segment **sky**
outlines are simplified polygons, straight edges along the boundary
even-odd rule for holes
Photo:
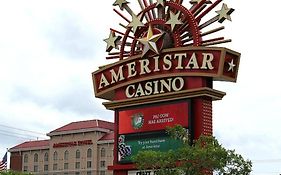
[[[91,74],[99,66],[110,63],[106,58],[106,43],[102,40],[108,37],[110,28],[115,28],[122,19],[113,12],[113,0],[100,1],[92,0],[8,0],[0,0],[0,138],[0,159],[5,155],[6,149],[31,139],[47,139],[46,133],[70,122],[83,120],[98,119],[113,121],[113,112],[106,110],[102,104],[103,100],[95,98],[93,88]],[[279,79],[281,62],[280,52],[281,27],[278,23],[279,10],[281,2],[275,0],[261,1],[223,0],[228,6],[236,10],[231,14],[232,22],[227,21],[222,24],[226,27],[222,33],[225,38],[232,38],[232,43],[220,45],[242,53],[241,57],[237,83],[215,82],[213,88],[227,93],[223,100],[213,102],[213,112],[214,136],[227,148],[236,150],[236,152],[253,161],[253,175],[271,175],[281,173],[281,84]],[[128,0],[132,6],[138,1]],[[188,0],[184,0],[184,4],[188,4]],[[221,10],[219,6],[214,10]]]

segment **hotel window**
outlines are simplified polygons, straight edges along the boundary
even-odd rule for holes
[[[80,169],[80,162],[76,162],[75,164],[75,168],[78,169]]]
[[[80,158],[80,151],[78,150],[76,150],[76,159]]]
[[[92,156],[92,149],[89,148],[87,151],[87,158],[91,158]]]
[[[87,168],[91,168],[92,166],[91,165],[91,161],[87,161]]]
[[[36,152],[34,155],[34,162],[38,162],[38,154]]]
[[[38,165],[34,165],[34,172],[38,172]]]
[[[44,156],[44,161],[48,162],[46,161],[48,161],[48,156],[49,158],[47,151]]]
[[[102,148],[101,151],[101,157],[105,157],[106,153],[105,148]]]
[[[48,165],[44,165],[44,171],[48,171]]]
[[[28,166],[24,166],[23,169],[24,172],[27,172],[28,170]]]
[[[92,175],[92,172],[91,171],[87,171],[87,175]]]
[[[58,160],[58,153],[55,151],[53,154],[53,160],[56,161]]]
[[[100,161],[100,167],[105,167],[105,161]]]
[[[53,164],[53,170],[57,170],[58,169],[58,165],[56,164],[57,163]]]
[[[101,170],[103,171],[100,171],[100,175],[105,175],[105,171]]]
[[[24,156],[24,163],[28,163],[28,155],[26,153]]]
[[[64,153],[64,160],[68,160],[69,154],[70,153],[66,150]]]
[[[64,163],[64,169],[67,170],[68,168],[68,163]]]
[[[112,149],[111,148],[109,155],[111,157],[113,157],[114,150]]]
[[[80,175],[80,172],[75,172],[75,175]]]

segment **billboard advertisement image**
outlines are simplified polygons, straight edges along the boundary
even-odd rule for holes
[[[153,105],[137,108],[126,110],[119,111],[119,134],[126,134],[151,131],[165,130],[167,126],[173,126],[178,123],[184,127],[188,127],[189,121],[188,122],[189,112],[189,104],[186,100],[181,102],[167,104]]]
[[[132,162],[132,157],[137,155],[139,151],[145,151],[149,150],[156,151],[161,151],[166,152],[172,149],[176,149],[181,147],[183,143],[179,140],[177,140],[172,138],[164,132],[160,133],[139,134],[138,135],[138,136],[134,134],[132,135],[119,135],[118,142],[118,159],[119,163],[128,163]]]

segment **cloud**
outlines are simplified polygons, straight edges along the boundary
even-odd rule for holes
[[[45,133],[73,121],[92,119],[96,118],[113,121],[114,112],[106,110],[102,104],[103,100],[95,99],[92,87],[91,72],[97,70],[98,66],[110,63],[105,58],[105,49],[106,45],[102,40],[108,36],[110,28],[125,31],[117,24],[120,22],[126,24],[122,18],[112,11],[112,1],[74,0],[50,0],[46,1],[30,0],[23,1],[19,0],[0,1],[0,56],[1,60],[0,69],[0,123],[4,124]],[[281,153],[280,128],[280,113],[281,85],[278,79],[281,61],[278,56],[281,25],[276,25],[280,5],[275,3],[269,8],[265,8],[264,2],[255,2],[254,8],[251,1],[232,1],[227,4],[236,9],[232,16],[233,23],[227,21],[222,24],[227,28],[218,35],[227,38],[231,38],[234,42],[222,45],[242,53],[237,84],[221,82],[215,83],[213,88],[228,92],[222,101],[214,102],[213,114],[215,135],[228,148],[235,149],[246,157],[254,160],[280,158]],[[269,164],[256,163],[254,172],[266,172],[270,170],[277,172],[279,164]],[[24,140],[17,139],[13,141],[2,135],[0,157],[7,148]],[[129,3],[133,6],[138,3]]]
[[[90,59],[94,58],[96,50],[98,47],[95,42],[96,38],[95,37],[95,33],[87,30],[87,24],[82,22],[76,15],[68,12],[62,12],[57,14],[55,20],[45,26],[44,28],[46,35],[46,39],[48,39],[51,52],[54,52],[54,54],[61,54],[65,57],[69,58],[82,59],[86,59],[84,58]]]
[[[70,122],[82,120],[96,119],[100,119],[112,121],[113,119],[113,114],[109,111],[105,111],[102,107],[93,102],[85,105],[80,105],[81,101],[83,104],[83,101],[76,98],[71,98],[67,97],[71,104],[68,102],[60,103],[65,107],[61,107],[58,105],[52,105],[50,103],[43,105],[27,98],[16,101],[12,101],[0,100],[1,105],[0,108],[1,113],[0,117],[1,119],[1,123],[9,126],[13,123],[20,124],[20,126],[16,125],[14,127],[30,130],[36,131],[42,133],[46,133],[56,128],[66,124]],[[83,108],[89,108],[86,113]],[[76,101],[76,107],[71,105],[72,103],[74,106]]]
[[[100,65],[104,64],[104,53],[96,52],[105,46],[101,37],[97,38],[99,34],[105,32],[104,28],[98,28],[96,21],[95,14],[103,9],[94,10],[93,1],[87,1],[79,2],[79,6],[76,1],[14,1],[10,1],[0,2],[0,19],[2,24],[0,30],[0,55],[1,59],[0,70],[0,123],[8,126],[12,125],[19,128],[45,133],[62,126],[70,122],[81,120],[98,119],[113,121],[113,115],[112,111],[108,111],[102,106],[101,101],[94,98],[92,83],[91,74]],[[7,146],[8,148],[23,141],[23,138],[18,138],[10,136],[6,136],[0,133],[2,141],[1,144],[0,157]],[[11,138],[3,140],[7,137]]]
[[[278,89],[280,85],[275,85],[271,78],[265,79],[258,79],[259,74],[254,78],[255,73],[252,74],[248,72],[240,75],[242,80],[236,84],[230,83],[215,83],[215,89],[225,90],[228,94],[220,101],[214,102],[213,110],[214,134],[224,146],[230,149],[235,149],[237,153],[242,154],[244,157],[253,161],[253,174],[270,174],[270,172],[278,172],[281,165],[280,161],[273,162],[270,160],[280,160],[281,150],[280,152],[281,143],[280,138],[281,136],[279,123],[281,110],[280,109],[280,103],[281,95]],[[271,91],[265,91],[270,87]]]

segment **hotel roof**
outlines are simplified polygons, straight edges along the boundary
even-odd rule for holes
[[[100,144],[114,143],[114,132],[111,132],[104,135],[104,136],[99,139],[97,143]]]
[[[106,121],[98,120],[86,120],[88,121],[83,121],[73,122],[63,126],[59,128],[54,130],[47,134],[49,136],[59,135],[64,134],[85,132],[96,131],[105,131],[103,132],[113,131],[114,129],[114,123]]]
[[[82,133],[84,132],[99,131],[107,133],[98,141],[104,142],[113,141],[114,135],[114,123],[106,121],[98,120],[88,120],[84,121],[72,122],[68,124],[54,130],[47,134],[48,136],[52,136],[65,134],[76,133]],[[38,140],[34,141],[27,141],[23,143],[17,145],[9,149],[10,152],[22,151],[27,150],[49,149],[50,145],[49,145],[50,140]]]
[[[10,149],[9,151],[11,152],[21,150],[25,150],[25,149],[29,150],[38,149],[48,149],[49,147],[49,140],[39,140],[35,141],[27,141],[18,145],[15,146],[11,148]]]
[[[109,133],[105,134],[102,138],[99,139],[99,141],[114,140],[114,132]]]

